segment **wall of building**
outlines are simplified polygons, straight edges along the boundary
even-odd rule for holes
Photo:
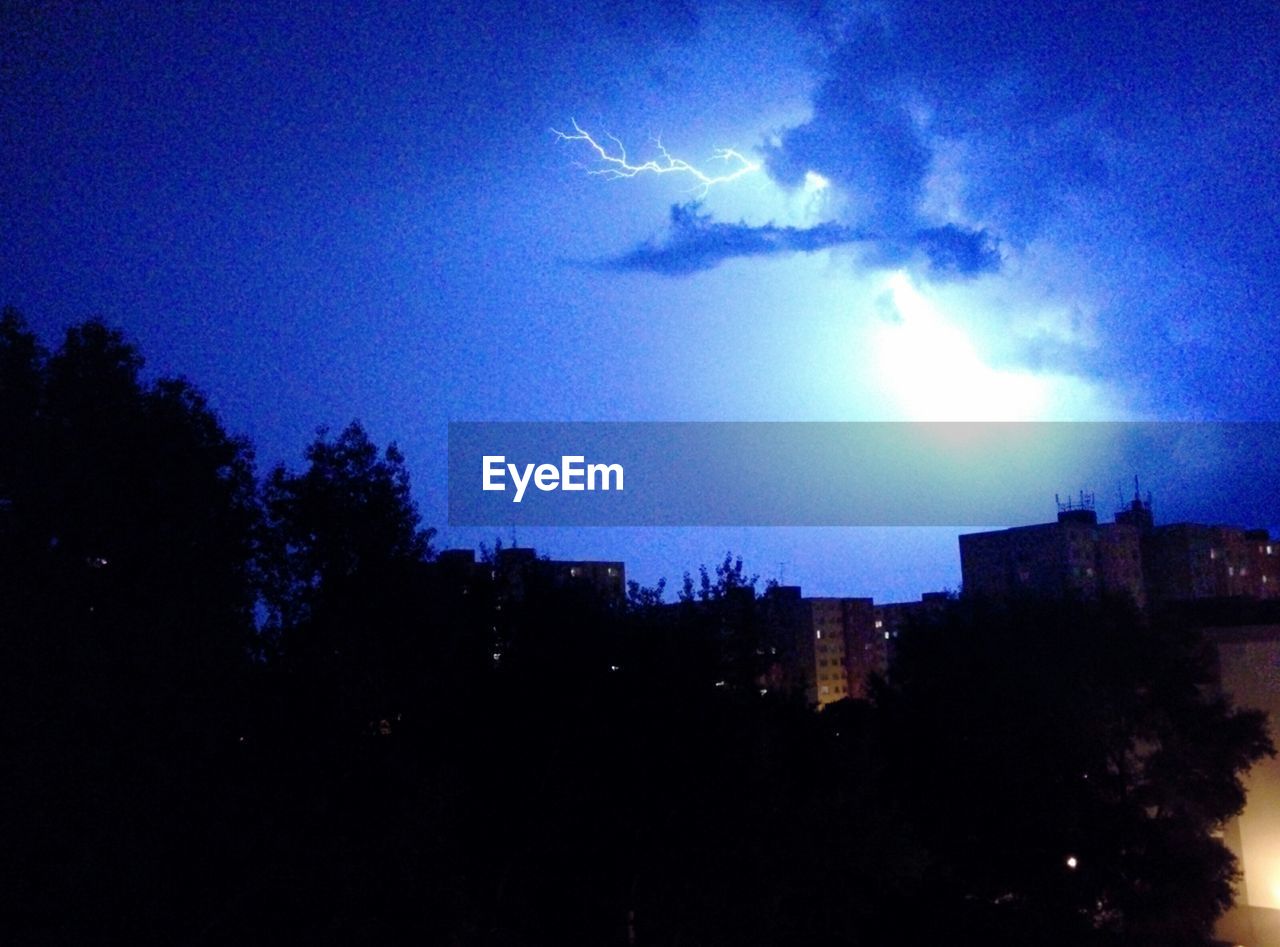
[[[1280,759],[1274,758],[1257,762],[1244,781],[1249,795],[1244,813],[1226,828],[1225,839],[1239,860],[1243,875],[1237,891],[1237,905],[1221,920],[1216,936],[1246,947],[1280,947]],[[1273,738],[1280,739],[1280,624],[1206,629],[1206,636],[1216,645],[1221,688],[1238,705],[1266,711]]]

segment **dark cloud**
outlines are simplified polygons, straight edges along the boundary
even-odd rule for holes
[[[760,226],[719,222],[700,212],[700,203],[694,203],[671,206],[670,230],[662,239],[649,241],[621,256],[605,261],[604,265],[611,269],[655,272],[671,276],[685,275],[714,268],[726,260],[737,257],[765,256],[797,252],[809,252],[870,239],[863,232],[835,223],[824,223],[807,229],[769,224]]]
[[[1047,216],[1075,193],[1107,185],[1111,177],[1100,121],[1117,95],[1115,84],[1087,65],[1114,66],[1116,31],[1133,18],[1098,15],[1086,31],[1060,0],[1043,11],[1038,7],[1004,9],[996,0],[959,4],[946,0],[878,5],[878,15],[850,16],[830,39],[808,120],[782,132],[767,153],[766,168],[781,185],[796,186],[810,169],[823,175],[850,198],[845,223],[899,233],[934,224],[918,213],[938,142],[964,142],[964,209],[969,216],[994,223],[1012,241],[1025,242],[1036,236]],[[1059,16],[1068,28],[1047,31],[1044,25]]]
[[[933,273],[945,276],[970,276],[999,270],[1000,258],[997,241],[985,231],[972,231],[952,225],[918,230],[902,238],[889,238],[833,222],[802,228],[769,224],[756,226],[715,221],[695,203],[672,206],[670,228],[662,239],[651,240],[621,256],[603,261],[602,266],[613,270],[653,272],[669,276],[681,276],[714,268],[728,259],[811,252],[844,245],[861,244],[875,261],[889,266],[904,263],[914,258],[923,258]]]
[[[855,197],[857,217],[863,225],[898,231],[912,224],[931,156],[918,131],[903,90],[896,81],[899,67],[878,25],[865,24],[854,30],[831,55],[825,78],[814,98],[812,119],[781,134],[777,145],[766,151],[766,166],[771,175],[784,186],[798,186],[807,171],[815,170]]]
[[[998,241],[985,230],[972,230],[949,224],[944,226],[917,231],[914,237],[914,247],[923,252],[928,259],[932,271],[940,275],[969,276],[998,271],[1001,263]]]

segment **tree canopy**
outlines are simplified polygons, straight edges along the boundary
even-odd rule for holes
[[[315,436],[298,471],[279,464],[258,481],[249,444],[226,433],[204,397],[183,379],[147,377],[138,350],[99,320],[72,327],[50,352],[11,310],[0,315],[0,694],[10,778],[0,781],[0,833],[24,870],[0,891],[1,911],[29,942],[237,943],[262,939],[351,943],[755,945],[819,942],[866,944],[1202,945],[1230,895],[1236,865],[1215,832],[1245,803],[1240,775],[1271,748],[1260,714],[1231,707],[1216,691],[1203,641],[1183,627],[1149,619],[1124,602],[956,599],[902,633],[870,701],[842,701],[817,713],[794,686],[768,680],[792,635],[810,633],[798,595],[762,597],[739,556],[685,575],[675,603],[664,601],[665,583],[612,596],[522,549],[436,556],[413,500],[407,463],[393,443],[381,450],[359,423]]]
[[[1148,621],[1127,602],[1029,599],[999,602],[962,600],[902,635],[887,677],[876,689],[893,795],[901,802],[930,854],[929,898],[952,909],[948,916],[960,929],[1012,943],[1204,944],[1218,915],[1230,902],[1235,861],[1214,832],[1245,804],[1241,776],[1255,760],[1272,751],[1262,714],[1233,708],[1214,691],[1204,642],[1185,628]]]

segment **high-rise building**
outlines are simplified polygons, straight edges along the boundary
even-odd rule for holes
[[[525,628],[520,606],[540,591],[583,592],[607,609],[622,609],[626,600],[625,566],[621,561],[567,561],[539,558],[532,548],[506,548],[479,560],[472,549],[443,550],[428,568],[429,580],[438,584],[439,619],[466,627],[490,656],[494,667],[504,666],[511,646]]]
[[[1248,798],[1243,812],[1223,826],[1223,840],[1237,858],[1241,875],[1236,884],[1236,903],[1219,921],[1214,935],[1227,944],[1280,945],[1280,758],[1260,759],[1243,778]],[[1237,705],[1264,711],[1272,735],[1280,733],[1280,682],[1275,669],[1280,666],[1280,626],[1274,602],[1245,609],[1253,614],[1232,615],[1221,609],[1222,625],[1211,619],[1201,628],[1216,657],[1218,687]]]
[[[887,652],[882,634],[876,629],[875,606],[871,598],[839,597],[802,597],[799,586],[775,586],[766,591],[762,606],[765,645],[770,655],[770,668],[764,684],[803,694],[808,703],[821,707],[842,699],[867,697],[867,675],[885,670]]]
[[[938,613],[952,597],[952,592],[924,592],[919,601],[913,601],[877,604],[875,608],[875,620],[874,627],[885,648],[885,662],[886,666],[896,640],[904,629],[913,622],[927,620]]]
[[[489,561],[477,561],[475,551],[468,549],[451,549],[440,552],[434,565],[440,576],[447,576],[464,588],[479,582],[490,583],[500,600],[518,601],[523,598],[531,582],[546,581],[558,588],[580,587],[594,591],[607,605],[622,606],[626,595],[625,564],[620,561],[586,561],[539,558],[533,548],[506,548],[497,550]]]
[[[1137,497],[1108,524],[1098,524],[1091,494],[1081,494],[1079,501],[1060,502],[1057,522],[959,536],[964,593],[998,598],[1022,592],[1056,595],[1074,593],[1093,598],[1103,594],[1127,593],[1140,608],[1199,600],[1241,598],[1263,600],[1280,598],[1280,543],[1273,542],[1266,530],[1192,523],[1154,524],[1150,500]]]
[[[1266,530],[1248,530],[1232,526],[1177,523],[1152,528],[1144,540],[1144,566],[1149,597],[1154,602],[1166,603],[1192,600],[1237,598],[1270,599],[1280,597],[1280,545],[1272,542]]]
[[[1122,517],[1110,524],[1098,524],[1092,495],[1082,493],[1078,500],[1059,501],[1057,521],[988,532],[960,535],[959,540],[964,594],[999,597],[1025,593],[1056,595],[1072,593],[1092,599],[1104,594],[1127,594],[1141,607],[1146,605],[1146,589],[1143,570],[1142,527],[1130,517]]]

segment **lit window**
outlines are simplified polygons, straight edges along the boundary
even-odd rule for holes
[[[816,638],[819,640],[823,639],[822,638],[822,633],[821,629],[817,629],[819,630],[816,630]]]
[[[877,630],[883,627],[883,620],[876,620],[874,626]]]

